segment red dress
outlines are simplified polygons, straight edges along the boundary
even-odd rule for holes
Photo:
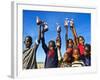
[[[81,57],[84,53],[85,48],[84,45],[80,44],[79,44],[78,46],[80,53]]]

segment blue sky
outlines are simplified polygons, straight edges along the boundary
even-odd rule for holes
[[[30,35],[31,36],[33,40],[33,45],[35,41],[37,38],[38,34],[37,30],[38,32],[38,26],[36,24],[36,16],[39,16],[40,18],[48,23],[49,28],[48,32],[46,32],[45,36],[46,44],[48,44],[48,43],[51,39],[54,40],[55,40],[57,36],[56,27],[56,23],[58,23],[61,25],[62,33],[61,31],[62,46],[61,50],[62,54],[63,55],[65,51],[66,46],[65,45],[65,34],[66,32],[64,26],[64,22],[65,18],[69,18],[69,19],[73,18],[74,20],[76,31],[79,37],[81,35],[82,37],[83,35],[85,39],[85,43],[91,43],[91,14],[89,13],[80,13],[76,12],[78,13],[72,12],[59,12],[43,11],[39,11],[27,10],[23,10],[23,41],[27,35]],[[41,46],[41,44],[40,44],[38,49],[37,51],[36,58],[37,56],[37,61],[43,61],[44,63],[45,58],[45,54]],[[68,32],[68,37],[73,39],[73,36],[71,31],[69,27]],[[25,47],[23,43],[23,48]]]

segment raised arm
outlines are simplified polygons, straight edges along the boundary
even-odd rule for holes
[[[43,30],[41,33],[42,47],[44,50],[46,54],[48,52],[48,48],[45,42],[44,34],[45,34]]]
[[[69,21],[67,17],[64,22],[64,26],[66,30],[65,39],[66,49],[67,51],[68,46],[68,42],[67,44],[68,38],[68,25]]]
[[[61,34],[61,28],[59,24],[57,27],[57,34],[56,43],[58,56],[58,60],[61,61],[62,57],[61,52],[61,37],[60,32]]]
[[[42,20],[37,16],[37,17],[36,21],[38,26],[40,26],[40,29],[42,26],[42,30],[40,31],[41,35],[40,34],[41,37],[42,43],[42,47],[44,50],[46,54],[48,50],[46,43],[45,45],[44,32],[46,32],[48,29],[47,23]],[[39,36],[38,40],[39,42],[40,38]]]
[[[36,51],[40,43],[41,35],[41,27],[39,25],[38,30],[38,37],[35,42],[33,46],[34,50]]]
[[[70,27],[72,31],[74,38],[74,46],[77,46],[78,44],[78,38],[74,24],[73,20],[71,20],[70,23]]]

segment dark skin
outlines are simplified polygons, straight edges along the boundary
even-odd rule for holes
[[[52,39],[51,41],[49,41],[48,45],[48,49],[51,50],[55,49],[55,43]],[[41,38],[44,38],[44,33],[45,35],[44,28],[41,33]]]
[[[30,37],[26,37],[25,39],[25,43],[24,41],[26,48],[30,48],[32,44],[32,39],[31,41]]]
[[[66,62],[68,58],[68,54],[65,53],[63,57],[63,62]]]
[[[79,43],[83,45],[84,45],[84,38],[81,36],[79,36]]]
[[[70,61],[68,53],[64,53],[63,60],[64,63],[70,64]]]
[[[79,50],[76,48],[74,49],[73,50],[73,55],[72,55],[74,59],[74,61],[78,61],[80,56],[79,54]]]
[[[47,68],[51,68],[59,66],[58,65],[58,58],[57,51],[55,43],[55,41],[51,40],[49,41],[48,46],[47,46],[45,42],[44,31],[41,32],[41,37],[42,47],[46,55],[45,62],[45,63],[44,67]]]
[[[74,37],[74,46],[77,46],[78,44],[77,34],[76,31],[75,26],[73,20],[71,20],[70,23],[70,27],[72,31],[72,33]]]
[[[73,47],[73,41],[74,40],[70,39],[68,41],[68,47]]]
[[[26,36],[25,41],[24,40],[25,46],[26,48],[30,48],[32,44],[32,37],[30,36]],[[38,40],[37,38],[38,43],[40,43],[41,35],[41,27],[39,27],[38,32]]]
[[[86,56],[90,56],[91,54],[90,49],[90,45],[86,46],[85,47],[84,55]]]
[[[48,50],[52,50],[55,49],[55,43],[50,41],[49,44],[48,48],[50,49]]]

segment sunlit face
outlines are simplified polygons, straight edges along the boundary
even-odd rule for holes
[[[26,48],[30,48],[30,47],[32,43],[32,41],[27,37],[26,36],[25,43]]]
[[[84,44],[84,39],[80,37],[79,38],[79,42],[80,44]]]
[[[67,48],[66,52],[72,54],[72,52],[73,48]]]
[[[49,49],[49,50],[53,50],[55,48],[55,44],[53,42],[49,42],[49,47],[48,45]]]
[[[74,49],[73,52],[73,56],[74,60],[78,60],[79,58],[79,53],[78,49]]]
[[[68,47],[73,47],[73,42],[74,41],[70,40],[68,42]]]

